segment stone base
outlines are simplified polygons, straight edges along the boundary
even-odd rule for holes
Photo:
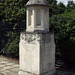
[[[50,70],[50,71],[40,74],[36,74],[29,72],[21,70],[19,71],[19,75],[55,75],[56,71],[55,68],[54,70]]]
[[[19,62],[20,64],[20,68],[19,75],[53,75],[55,72],[55,47],[54,38],[54,34],[52,33],[39,33],[41,32],[37,33],[36,32],[32,33],[27,33],[23,32],[24,33],[21,33],[20,37],[19,50],[20,62]]]

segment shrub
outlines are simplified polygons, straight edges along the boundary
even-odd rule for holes
[[[19,34],[16,33],[18,32],[10,32],[10,34],[8,33],[9,34],[8,37],[8,41],[5,46],[2,50],[3,54],[13,57],[18,57],[19,55]],[[11,33],[12,33],[12,34],[11,35]],[[10,36],[9,37],[9,35],[10,35]]]
[[[59,15],[57,15],[50,18],[50,31],[54,31],[55,33],[56,48],[56,56],[58,56],[57,59],[58,57],[63,59],[61,60],[64,61],[66,65],[71,66],[73,65],[71,64],[74,64],[73,67],[74,65],[75,67],[75,64],[73,63],[75,63],[75,45],[74,47],[75,43],[75,20],[73,20],[70,16],[66,17],[68,16],[64,17]]]
[[[18,57],[19,55],[19,40],[18,35],[10,44],[8,47],[7,51],[9,55],[10,54],[11,56]]]

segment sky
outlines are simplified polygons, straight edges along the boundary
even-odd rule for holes
[[[75,0],[57,0],[59,4],[61,2],[63,2],[66,6],[68,2],[69,1],[74,1],[75,3]]]

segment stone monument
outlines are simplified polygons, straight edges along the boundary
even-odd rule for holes
[[[54,37],[54,33],[49,32],[49,7],[50,7],[47,1],[45,0],[29,0],[25,6],[27,9],[27,15],[26,13],[27,17],[26,30],[26,32],[22,32],[20,35],[19,51],[19,55],[20,61],[19,60],[20,66],[19,75],[54,75],[55,71],[55,48]]]

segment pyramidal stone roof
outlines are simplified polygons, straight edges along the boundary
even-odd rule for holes
[[[26,6],[33,5],[45,5],[49,6],[48,2],[45,0],[29,0],[26,5]]]

